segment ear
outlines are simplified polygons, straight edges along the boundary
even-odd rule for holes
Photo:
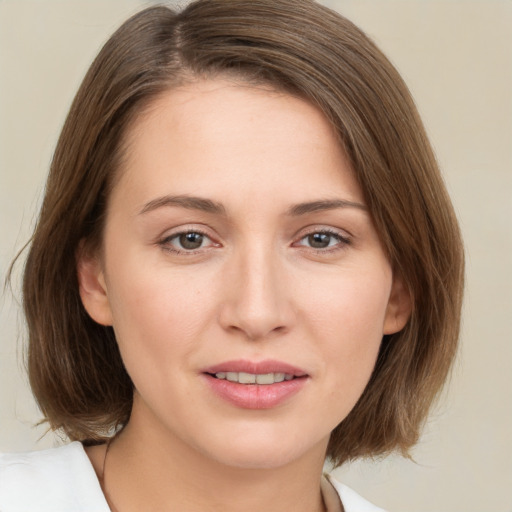
[[[412,310],[412,299],[410,291],[404,283],[402,278],[394,274],[392,287],[386,311],[383,329],[383,334],[393,334],[400,331],[406,324],[410,317]]]
[[[102,325],[108,326],[112,325],[112,316],[107,293],[107,288],[102,265],[100,259],[97,254],[91,254],[85,247],[85,243],[81,242],[77,254],[77,275],[78,279],[80,296],[84,307],[92,319]]]

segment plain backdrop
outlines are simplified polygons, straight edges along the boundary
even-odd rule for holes
[[[339,477],[373,502],[396,512],[512,512],[512,33],[512,0],[325,0],[325,4],[336,9],[357,23],[376,41],[402,73],[414,95],[437,154],[463,230],[467,252],[467,286],[460,354],[449,386],[433,414],[413,455],[415,462],[393,457],[377,461],[358,462],[337,470]],[[124,19],[149,2],[130,0],[0,0],[0,271],[2,279],[12,258],[29,236],[41,198],[45,177],[56,139],[73,96],[87,68],[103,42]],[[26,383],[21,357],[24,338],[23,320],[19,312],[19,285],[20,265],[14,275],[14,294],[6,290],[2,297],[0,323],[0,451],[30,450],[52,446],[61,440],[50,434],[43,437],[45,426],[33,427],[40,417]]]

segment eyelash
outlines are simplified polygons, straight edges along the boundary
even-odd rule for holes
[[[352,243],[349,237],[343,235],[338,231],[326,228],[320,229],[315,229],[303,235],[299,240],[299,242],[304,240],[313,235],[326,235],[337,240],[337,243],[333,246],[329,246],[326,248],[319,248],[309,247],[307,248],[314,251],[315,253],[322,254],[330,253],[345,249],[345,248]],[[300,244],[299,244],[298,247],[308,247]],[[298,244],[296,242],[294,245]]]
[[[221,245],[212,240],[212,239],[204,230],[193,228],[195,229],[186,229],[163,238],[157,243],[164,250],[174,254],[192,256],[198,254],[211,246],[218,247]],[[296,247],[304,247],[318,254],[332,253],[344,249],[351,244],[351,239],[334,230],[324,228],[322,229],[316,229],[302,235],[298,241],[292,244]],[[172,241],[180,238],[182,236],[192,234],[199,235],[211,241],[206,247],[200,247],[197,249],[180,249],[171,245]],[[337,242],[333,247],[319,248],[309,247],[299,243],[313,235],[326,235],[337,240]]]
[[[206,249],[211,246],[218,246],[221,244],[216,244],[206,232],[200,229],[195,228],[191,229],[186,229],[170,235],[165,237],[157,243],[164,250],[171,253],[179,255],[185,255],[189,256],[198,254]],[[192,235],[192,234],[201,236],[210,241],[210,243],[205,247],[200,247],[196,249],[188,250],[184,248],[181,249],[173,246],[172,244],[173,240],[179,240],[180,237],[184,235]]]

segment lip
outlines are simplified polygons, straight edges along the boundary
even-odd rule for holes
[[[302,369],[281,361],[275,360],[252,361],[246,360],[231,360],[206,368],[202,371],[203,373],[214,374],[220,372],[243,372],[255,374],[278,373],[285,373],[293,375],[295,377],[305,377],[309,374]]]
[[[308,374],[299,368],[284,362],[273,360],[266,360],[257,362],[244,360],[233,360],[224,362],[204,369],[202,374],[210,390],[223,400],[236,407],[244,409],[271,409],[286,402],[303,389],[309,378]],[[293,375],[294,379],[271,384],[243,384],[215,378],[214,374],[220,372],[243,372],[255,374],[278,373],[285,373]]]

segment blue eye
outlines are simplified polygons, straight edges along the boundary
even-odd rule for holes
[[[349,243],[349,240],[340,235],[340,234],[327,231],[320,231],[318,232],[310,233],[304,237],[299,241],[298,245],[310,247],[317,250],[333,248],[337,246],[345,245]]]

